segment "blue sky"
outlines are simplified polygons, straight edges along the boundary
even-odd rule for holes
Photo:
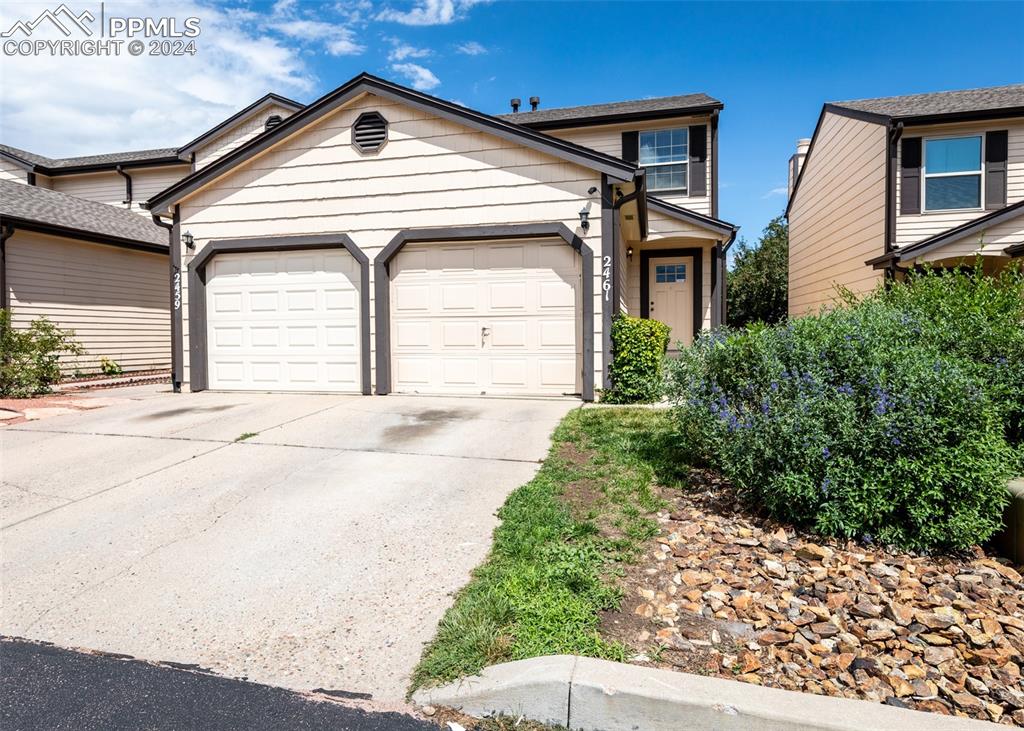
[[[509,97],[539,95],[544,108],[704,91],[726,103],[721,122],[721,217],[741,225],[743,237],[756,239],[764,225],[785,207],[786,164],[798,137],[810,136],[823,101],[1024,82],[1024,3],[752,3],[530,2],[463,0],[375,0],[244,2],[168,0],[159,4],[112,0],[106,11],[200,17],[203,23],[197,59],[2,60],[0,92],[0,141],[54,156],[180,144],[270,89],[307,103],[364,69],[492,114],[507,111]],[[27,4],[0,7],[0,23],[29,13]]]

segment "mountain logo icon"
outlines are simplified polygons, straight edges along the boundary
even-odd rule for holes
[[[7,38],[13,37],[16,32],[20,31],[27,37],[31,36],[37,27],[47,20],[66,36],[71,36],[73,27],[76,26],[87,35],[91,36],[94,32],[86,23],[95,21],[95,17],[91,12],[86,11],[77,16],[63,3],[54,10],[46,9],[35,20],[28,22],[21,20],[14,23],[7,31],[0,33],[0,37]]]

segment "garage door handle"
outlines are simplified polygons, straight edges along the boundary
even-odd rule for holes
[[[485,344],[485,340],[490,333],[490,329],[487,327],[481,327],[481,344],[482,348]]]

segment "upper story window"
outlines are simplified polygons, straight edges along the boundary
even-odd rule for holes
[[[686,193],[687,186],[688,132],[685,128],[659,130],[639,132],[639,155],[638,164],[647,170],[647,188],[651,191],[661,191],[670,190]]]
[[[924,211],[931,211],[981,208],[982,194],[982,136],[976,135],[954,138],[926,139],[924,146]]]

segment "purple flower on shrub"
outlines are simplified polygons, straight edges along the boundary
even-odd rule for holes
[[[895,446],[902,446],[902,441],[897,437],[893,437],[891,441],[892,445]]]
[[[777,392],[779,390],[779,386],[778,382],[773,381],[770,385],[770,387],[773,392]]]
[[[828,447],[827,446],[822,449],[822,454],[825,459],[826,459],[830,458],[831,454],[831,453]]]
[[[849,383],[843,383],[837,390],[838,394],[849,395],[853,395],[853,390]]]
[[[823,495],[827,496],[832,483],[831,482],[830,478],[826,477],[823,480],[820,486],[820,490]]]
[[[762,401],[761,406],[761,412],[764,414],[768,414],[769,410],[769,403],[767,399],[766,399]]]
[[[862,541],[867,544],[872,544],[874,540],[873,535],[869,533],[865,533],[862,537]]]

